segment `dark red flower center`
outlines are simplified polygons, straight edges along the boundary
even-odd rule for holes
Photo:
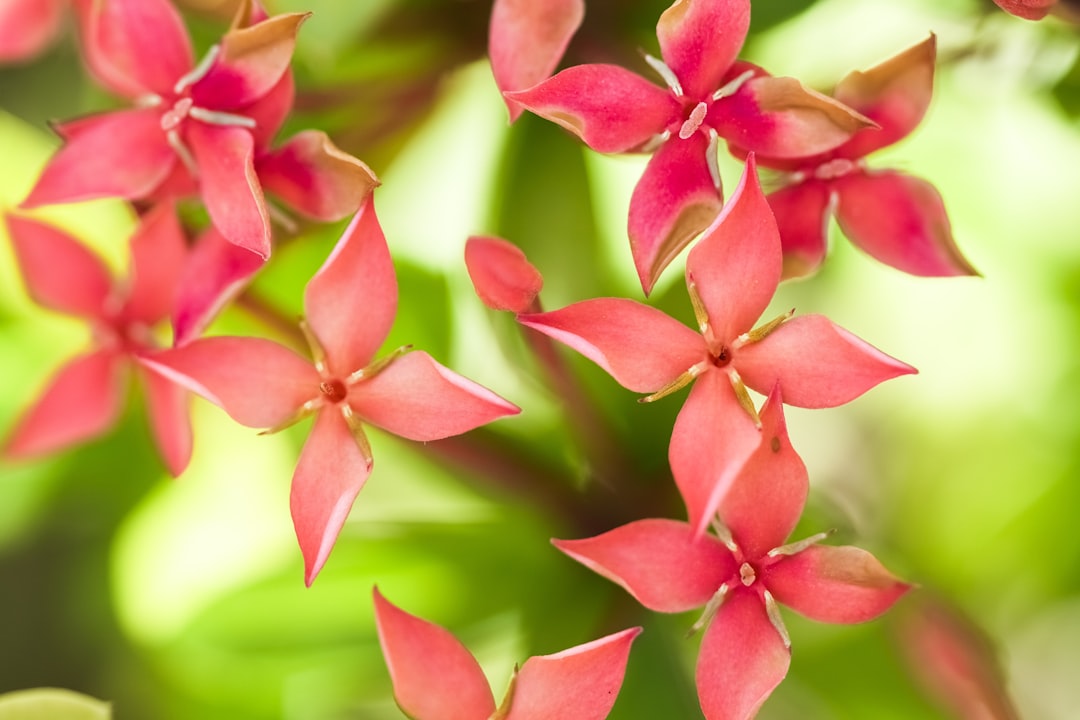
[[[320,384],[320,390],[328,401],[332,403],[339,403],[345,400],[348,394],[348,390],[344,383],[337,379],[323,380]]]
[[[719,367],[725,367],[732,361],[732,353],[727,346],[722,346],[718,351],[713,352],[711,360],[714,366]]]

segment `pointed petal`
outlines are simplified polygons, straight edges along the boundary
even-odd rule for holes
[[[102,317],[112,289],[112,280],[102,260],[66,232],[33,219],[6,214],[5,218],[7,229],[28,294],[35,302],[49,309],[93,319]]]
[[[249,427],[264,428],[274,427],[293,416],[304,403],[319,396],[319,376],[310,362],[283,346],[263,338],[212,337],[143,357],[143,362],[167,377],[223,408],[234,420]]]
[[[201,195],[214,226],[231,242],[264,258],[269,257],[271,250],[271,236],[269,219],[261,186],[254,169],[253,139],[250,131],[242,127],[213,125],[194,121],[188,123],[187,136],[200,173]]]
[[[190,417],[191,396],[187,390],[149,367],[137,362],[136,366],[143,384],[150,425],[157,448],[170,474],[175,477],[180,476],[189,464],[192,451],[192,429]]]
[[[377,629],[398,704],[409,717],[418,720],[486,720],[495,710],[495,702],[485,676],[476,660],[453,635],[443,628],[404,612],[383,598],[377,588],[373,591]]]
[[[1058,0],[993,0],[997,5],[1004,10],[1009,13],[1022,18],[1030,20],[1038,20],[1046,16],[1052,7],[1057,4]]]
[[[701,99],[720,88],[725,74],[736,60],[750,26],[750,0],[678,0],[661,15],[656,28],[663,59],[679,80],[688,97]]]
[[[306,287],[304,301],[306,319],[326,354],[331,373],[345,376],[368,365],[390,331],[397,310],[397,283],[387,243],[375,212],[373,200],[369,194],[328,258]]]
[[[649,293],[662,272],[678,253],[715,219],[722,206],[722,197],[709,169],[707,154],[714,151],[704,133],[695,133],[688,139],[670,138],[659,147],[649,162],[631,197],[628,224],[631,249],[638,275],[645,293]]]
[[[8,0],[0,4],[0,62],[7,63],[31,58],[45,48],[57,35],[60,29],[64,6],[61,0]]]
[[[43,393],[16,424],[3,449],[3,456],[15,459],[39,456],[56,451],[101,435],[114,425],[120,412],[124,385],[122,356],[111,350],[100,350],[76,358],[65,365],[52,377]]]
[[[716,593],[720,586],[737,568],[731,552],[712,536],[696,536],[690,524],[664,519],[646,519],[632,522],[591,538],[575,540],[552,540],[556,547],[590,569],[620,585],[646,607],[657,612],[681,612],[702,606]]]
[[[364,200],[380,182],[366,164],[337,148],[324,132],[313,130],[301,131],[278,149],[258,158],[256,170],[263,189],[278,196],[291,208],[310,218],[324,222],[336,221],[356,212]]]
[[[188,253],[185,235],[171,203],[161,203],[143,216],[130,241],[132,259],[130,287],[123,314],[126,319],[151,325],[169,316],[173,309],[180,287],[181,276]]]
[[[637,626],[555,654],[528,658],[517,674],[506,720],[605,720],[614,704],[622,684],[631,644],[641,630]]]
[[[746,463],[762,442],[762,436],[751,417],[741,406],[733,389],[727,373],[719,370],[709,370],[697,379],[685,404],[676,419],[669,448],[669,460],[675,481],[686,504],[690,523],[696,533],[703,533]]]
[[[624,387],[635,392],[650,393],[659,390],[706,357],[706,349],[700,335],[657,309],[632,300],[617,298],[598,298],[580,302],[558,310],[544,313],[519,315],[519,322],[564,343],[599,365]]]
[[[310,586],[326,561],[346,520],[356,496],[366,481],[371,470],[370,458],[364,454],[358,446],[338,406],[324,406],[316,415],[313,427],[300,456],[292,482],[290,496],[290,507],[295,530],[305,563],[305,584]]]
[[[789,439],[783,409],[783,398],[777,385],[761,409],[761,440],[754,453],[745,464],[719,507],[719,516],[747,558],[761,557],[773,548],[780,546],[794,529],[803,511],[809,487],[808,472],[802,460],[794,450]]]
[[[383,370],[370,379],[361,381],[350,389],[349,402],[358,415],[368,422],[407,439],[422,441],[436,440],[460,434],[505,416],[519,413],[520,409],[483,387],[459,375],[439,364],[425,352],[409,352],[394,360]]]
[[[769,619],[760,596],[751,590],[738,589],[729,596],[704,634],[697,664],[696,680],[700,704],[707,720],[749,720],[786,675],[790,662],[790,651]]]
[[[820,315],[809,315],[794,318],[784,323],[760,342],[748,344],[739,349],[734,362],[747,385],[760,393],[780,382],[785,402],[790,405],[811,408],[836,407],[852,400],[883,381],[902,375],[916,373],[916,369],[887,355]]]
[[[765,570],[764,581],[777,600],[803,615],[820,622],[843,623],[860,623],[876,618],[890,608],[911,586],[892,575],[871,553],[856,547],[814,545],[793,555],[785,557]]]
[[[806,180],[780,189],[769,194],[767,200],[776,220],[783,250],[783,279],[810,275],[816,272],[825,258],[827,250],[827,230],[830,217],[828,210],[830,192],[828,184],[815,180]]]
[[[974,275],[978,273],[963,256],[953,239],[949,220],[941,196],[931,184],[921,179],[895,171],[856,173],[837,180],[835,186],[838,195],[837,218],[844,233],[863,250],[880,261],[910,274],[922,276]]]
[[[176,161],[176,154],[166,141],[160,122],[160,110],[151,108],[111,112],[80,119],[74,127],[57,129],[67,141],[50,160],[22,206],[26,208],[58,203],[67,203],[105,197],[121,197],[127,199],[139,199],[147,196],[168,176]]]
[[[467,239],[464,253],[467,270],[477,295],[488,309],[522,313],[530,308],[543,286],[543,278],[518,247],[501,238],[473,236]]]
[[[291,70],[284,73],[276,85],[254,103],[242,109],[242,115],[254,121],[255,125],[251,130],[257,154],[261,153],[269,146],[291,111],[295,97],[295,83]]]
[[[782,267],[781,243],[776,223],[759,183],[754,162],[750,156],[738,186],[720,214],[688,254],[686,269],[687,283],[694,285],[705,307],[713,333],[722,342],[732,342],[739,334],[749,331],[770,302],[779,283]]]
[[[527,90],[504,93],[504,97],[519,104],[534,113],[564,127],[579,137],[590,147],[598,152],[611,153],[625,152],[640,147],[665,129],[679,115],[680,106],[670,92],[619,66],[600,64],[573,66]]]
[[[522,90],[533,86],[550,76],[557,66],[571,39],[584,18],[585,6],[583,0],[547,0],[543,2],[528,0],[496,0],[493,7],[489,31],[489,56],[496,85],[500,91]],[[516,103],[507,100],[511,123],[518,118],[522,110]]]

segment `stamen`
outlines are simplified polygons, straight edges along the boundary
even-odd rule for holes
[[[351,407],[346,403],[340,406],[342,415],[359,450],[369,471],[373,465],[373,456],[370,444],[367,438],[361,421],[355,414]]]
[[[739,336],[732,344],[733,347],[738,348],[748,344],[761,341],[793,316],[795,310],[793,307],[791,310],[750,331]]]
[[[699,129],[707,114],[708,110],[708,105],[702,101],[697,104],[691,112],[687,119],[682,125],[679,132],[679,137],[684,140],[689,138]]]
[[[258,435],[268,435],[277,433],[294,425],[307,417],[320,408],[323,404],[322,398],[318,397],[306,402],[291,416],[282,422],[270,428],[260,431]]]
[[[219,45],[214,45],[209,48],[206,54],[196,67],[189,72],[178,79],[173,89],[176,94],[183,94],[189,87],[203,78],[209,71],[213,63],[222,51]]]
[[[199,168],[193,156],[181,139],[179,133],[174,129],[165,132],[167,142],[176,153],[194,179],[199,177]]]
[[[733,553],[739,553],[740,551],[738,546],[734,540],[730,530],[722,521],[719,517],[714,517],[712,521],[711,526],[720,541]]]
[[[769,591],[765,590],[763,594],[767,615],[771,623],[781,637],[785,648],[790,649],[791,643],[790,636],[784,623],[777,603]]]
[[[399,347],[386,356],[362,369],[356,371],[349,376],[345,381],[347,385],[352,385],[363,380],[370,379],[386,368],[395,360],[410,350],[414,347],[410,344]]]
[[[711,348],[717,344],[717,340],[712,331],[708,316],[707,310],[696,286],[696,282],[691,278],[688,283],[688,292],[698,326],[699,331],[705,338],[707,345]]]
[[[730,381],[740,405],[750,415],[759,430],[762,426],[761,421],[756,408],[740,375],[733,367],[728,372]]]
[[[183,98],[174,104],[172,108],[161,115],[160,122],[161,129],[165,131],[171,131],[178,127],[183,120],[189,115],[193,105],[193,100],[190,98]]]
[[[152,94],[141,95],[134,100],[134,106],[139,109],[155,108],[161,106],[164,102],[164,98],[156,94]]]
[[[268,214],[272,222],[275,222],[287,232],[291,234],[295,234],[299,231],[299,227],[293,218],[272,202],[268,200],[266,203]]]
[[[754,75],[754,70],[750,69],[744,72],[714,92],[712,96],[713,101],[718,100],[728,97],[736,93],[746,81],[750,80]]]
[[[691,627],[687,633],[687,638],[695,634],[708,624],[716,614],[722,605],[729,590],[728,585],[724,582],[706,604],[700,617]]]
[[[835,179],[851,173],[856,167],[855,163],[852,160],[843,158],[836,158],[818,166],[814,172],[815,178],[823,180]]]
[[[684,92],[678,79],[672,70],[663,61],[644,52],[644,59],[661,77],[676,97],[682,97]]]
[[[743,562],[739,569],[740,579],[743,585],[747,587],[751,586],[756,581],[756,572],[753,567],[753,566],[746,562]]]
[[[210,124],[225,126],[237,126],[252,129],[256,128],[256,121],[249,117],[237,114],[208,110],[197,106],[190,109],[190,116],[203,122]]]
[[[835,531],[831,530],[819,533],[799,541],[787,544],[774,548],[767,553],[767,557],[788,556],[796,554],[818,543],[831,535]]]
[[[719,192],[722,186],[718,160],[718,148],[719,136],[715,129],[710,127],[708,130],[709,140],[706,152],[706,161],[710,176],[715,186]]]
[[[646,153],[650,153],[654,151],[658,148],[671,137],[671,131],[666,129],[662,132],[655,135],[641,147],[641,152]]]
[[[326,355],[325,350],[308,323],[302,317],[299,321],[299,327],[310,350],[315,367],[321,376],[326,374],[328,370],[326,362]]]
[[[638,399],[638,403],[650,403],[663,398],[679,390],[688,385],[702,373],[707,368],[704,361],[693,366],[663,387],[659,390],[650,395]]]

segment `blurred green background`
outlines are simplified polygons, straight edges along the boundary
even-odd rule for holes
[[[322,0],[280,0],[271,9],[315,11],[301,32],[294,65],[300,91],[289,129],[321,127],[380,174],[376,205],[398,269],[402,301],[388,348],[409,342],[522,406],[523,413],[470,435],[508,470],[485,476],[439,460],[459,445],[418,446],[372,431],[376,466],[321,576],[306,590],[288,511],[288,483],[308,425],[261,438],[200,399],[194,404],[195,456],[183,478],[169,480],[150,445],[140,398],[133,396],[120,427],[102,439],[37,462],[0,465],[0,692],[49,684],[111,700],[120,719],[326,720],[399,718],[373,626],[370,590],[375,583],[394,604],[451,629],[477,655],[500,697],[514,664],[639,623],[647,630],[636,642],[613,719],[700,718],[692,674],[698,640],[683,637],[696,616],[660,616],[643,611],[625,592],[552,549],[550,537],[583,537],[632,519],[643,498],[655,499],[653,514],[682,517],[666,468],[667,439],[683,395],[644,407],[588,361],[565,354],[621,454],[605,463],[590,462],[534,366],[511,319],[486,311],[472,293],[461,255],[468,234],[499,234],[519,244],[545,275],[544,303],[552,308],[599,294],[640,297],[625,238],[626,207],[645,158],[597,156],[556,127],[527,114],[511,128],[484,59],[488,0],[383,0],[356,4]],[[816,278],[782,287],[772,311],[818,312],[919,369],[838,410],[788,412],[792,441],[809,467],[813,493],[798,536],[836,527],[832,542],[860,544],[920,588],[883,619],[863,626],[822,626],[786,613],[794,648],[790,675],[760,712],[761,719],[950,718],[914,678],[906,649],[920,605],[933,597],[978,625],[997,649],[1009,691],[1024,718],[1068,720],[1080,706],[1080,362],[1080,31],[1060,21],[1023,22],[975,0],[755,0],[746,58],[827,91],[848,70],[865,69],[936,32],[940,63],[929,115],[911,138],[870,158],[874,167],[898,167],[932,181],[944,196],[958,244],[984,277],[920,280],[880,266],[835,234],[830,261]],[[34,62],[0,68],[0,206],[15,208],[56,144],[46,124],[115,103],[85,77],[69,33]],[[53,372],[89,340],[83,325],[42,310],[26,299],[6,237],[0,244],[0,430],[4,435]],[[587,16],[566,62],[613,61],[648,74],[635,49],[655,52],[654,25],[665,1],[587,2]],[[302,289],[344,227],[339,223],[284,240],[250,292],[288,317],[300,312]],[[122,269],[133,212],[115,201],[42,210]],[[690,321],[679,261],[665,275],[650,301]],[[212,333],[274,334],[242,309],[230,309]],[[203,49],[223,27],[219,20],[191,14],[196,41]],[[740,166],[725,156],[721,170],[730,189]],[[597,476],[616,482],[622,495],[595,486]]]

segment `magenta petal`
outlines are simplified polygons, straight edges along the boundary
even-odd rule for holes
[[[675,481],[687,507],[690,524],[699,535],[705,531],[732,484],[741,473],[745,464],[762,442],[762,436],[751,417],[739,403],[726,371],[708,369],[695,383],[675,423],[669,448],[669,460]]]
[[[560,61],[570,40],[584,18],[585,6],[583,0],[496,0],[493,6],[489,32],[489,56],[496,85],[500,91],[522,90],[531,87],[550,76]],[[521,114],[521,108],[507,100],[511,123]]]
[[[723,77],[736,59],[750,26],[750,0],[678,0],[661,15],[656,28],[663,59],[679,80],[685,93],[691,98],[702,99],[717,90],[722,84]]]
[[[921,179],[895,171],[871,172],[854,173],[838,180],[835,185],[838,195],[837,218],[844,233],[863,250],[880,261],[910,274],[922,276],[944,276],[973,275],[978,273],[962,255],[953,238],[950,224],[941,196],[931,184]]]
[[[707,155],[710,151],[708,139],[703,133],[695,133],[685,141],[674,136],[662,144],[650,160],[631,197],[628,221],[628,231],[633,258],[644,292],[649,293],[662,272],[686,245],[715,219],[722,206],[721,194],[709,170]]]
[[[785,403],[799,407],[818,408],[838,406],[852,400],[883,381],[902,375],[916,373],[914,368],[887,355],[820,315],[809,315],[794,318],[784,323],[764,339],[740,348],[734,361],[746,384],[759,392],[764,392],[780,382]]]
[[[809,275],[816,272],[825,258],[827,250],[827,230],[830,217],[829,206],[830,191],[828,184],[815,180],[806,180],[780,189],[769,194],[767,199],[775,217],[780,235],[783,252],[783,275],[784,279]]]
[[[507,415],[517,414],[520,409],[483,387],[442,366],[426,353],[417,351],[408,353],[392,361],[390,365],[370,379],[361,381],[350,389],[349,402],[358,415],[368,422],[407,439],[419,441],[436,440],[460,434]]]
[[[251,130],[257,154],[269,146],[291,111],[295,97],[295,85],[292,71],[287,71],[273,88],[254,103],[242,109],[242,115],[254,121],[255,125]]]
[[[503,720],[605,720],[614,704],[622,684],[631,644],[642,629],[637,626],[555,654],[530,657],[517,673],[512,697],[508,698],[510,709]]]
[[[695,285],[706,310],[712,331],[721,342],[731,342],[740,334],[749,331],[770,302],[780,281],[782,266],[781,242],[775,220],[759,184],[752,155],[748,160],[740,183],[720,214],[689,253],[686,268],[687,283]]]
[[[619,66],[602,64],[591,64],[571,67],[527,90],[504,93],[504,97],[517,103],[536,114],[558,124],[577,135],[590,147],[598,152],[617,153],[638,148],[665,130],[680,112],[680,106],[670,92]]]
[[[72,132],[61,131],[67,141],[49,161],[31,192],[21,206],[27,208],[57,203],[66,203],[106,197],[121,197],[127,199],[139,199],[147,196],[168,176],[176,161],[176,155],[167,142],[160,125],[160,111],[152,108],[111,112],[80,119]]]
[[[375,212],[373,198],[369,195],[341,237],[328,258],[306,287],[304,301],[306,319],[326,354],[330,372],[345,377],[367,365],[386,338],[394,321],[397,305],[397,283],[387,243]]]
[[[43,394],[16,424],[3,449],[3,454],[10,458],[24,458],[43,455],[98,436],[113,426],[120,412],[123,392],[123,356],[112,350],[99,350],[70,361],[53,376]]]
[[[172,312],[180,286],[181,277],[188,254],[185,235],[171,203],[162,203],[145,214],[131,239],[132,268],[129,292],[123,312],[125,319],[152,325],[169,316]]]
[[[1057,4],[1058,0],[993,0],[997,5],[1004,10],[1009,13],[1022,18],[1030,20],[1038,20],[1046,16],[1052,7]]]
[[[101,318],[112,289],[112,280],[102,260],[65,232],[33,219],[7,214],[5,220],[18,265],[29,295],[34,301],[48,309],[89,318]]]
[[[30,58],[45,48],[58,34],[63,16],[64,4],[61,0],[6,0],[0,3],[0,62],[6,63]]]
[[[150,368],[137,363],[136,367],[142,380],[151,429],[159,452],[169,472],[175,477],[180,476],[189,464],[192,451],[192,429],[190,417],[191,397],[187,390]]]
[[[508,241],[499,238],[472,236],[466,242],[464,254],[466,266],[476,293],[485,306],[494,310],[522,313],[530,308],[543,286],[543,279],[540,273],[528,260],[522,250]]]
[[[236,421],[249,427],[268,428],[276,426],[292,418],[304,403],[320,396],[319,388],[320,378],[311,363],[285,347],[263,338],[213,337],[199,340],[184,346],[142,357],[142,362],[171,379],[223,408]]]
[[[304,446],[293,477],[290,495],[290,507],[295,530],[305,563],[305,584],[310,586],[326,561],[346,520],[356,496],[366,481],[371,470],[370,458],[365,455],[358,446],[339,406],[328,405],[318,411],[310,434]]]
[[[660,612],[681,612],[702,606],[716,593],[720,586],[736,569],[735,560],[730,551],[711,535],[696,536],[690,524],[664,519],[646,519],[632,522],[591,538],[575,540],[552,540],[554,545],[572,558],[623,587],[647,608]]]
[[[417,720],[486,720],[495,710],[495,702],[485,676],[476,660],[453,635],[443,628],[407,613],[385,600],[377,588],[373,591],[377,630],[398,705],[408,716]]]
[[[816,621],[835,623],[858,623],[876,618],[890,608],[911,586],[892,575],[871,553],[856,547],[815,545],[785,558],[766,569],[764,580],[777,601]]]
[[[599,365],[624,387],[635,392],[650,393],[659,390],[706,357],[706,349],[700,335],[657,309],[632,300],[617,298],[598,298],[580,302],[552,312],[519,315],[519,322],[564,343]]]
[[[747,720],[752,717],[786,675],[790,662],[790,651],[768,617],[761,597],[754,591],[737,588],[726,599],[704,635],[697,664],[696,680],[700,704],[707,720]]]

